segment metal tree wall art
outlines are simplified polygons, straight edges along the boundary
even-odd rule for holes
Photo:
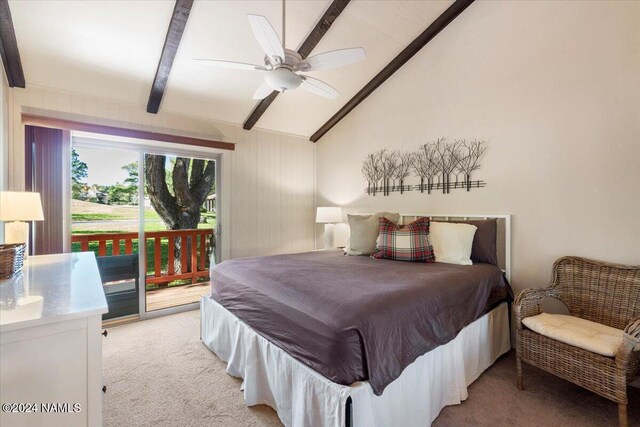
[[[400,193],[403,194],[405,188],[404,183],[405,179],[410,176],[410,172],[412,167],[413,161],[413,157],[412,153],[408,152],[396,152],[396,163],[394,173],[393,172],[394,185],[396,181],[399,185]]]
[[[463,154],[459,161],[458,166],[459,171],[463,173],[467,191],[470,191],[471,187],[471,176],[472,172],[480,168],[479,160],[486,149],[485,142],[475,140],[467,144],[463,139],[461,150]]]
[[[378,182],[381,178],[381,166],[378,161],[377,153],[367,155],[367,159],[363,162],[362,171],[363,175],[367,181],[367,194],[371,194],[375,196]]]
[[[389,194],[392,187],[392,180],[394,179],[395,171],[397,167],[397,152],[393,151],[381,150],[379,153],[380,157],[380,161],[382,165],[382,176],[383,180],[382,185],[383,189],[383,193],[385,196]]]
[[[465,188],[468,192],[473,188],[481,188],[487,184],[482,180],[471,181],[472,173],[480,168],[480,159],[486,150],[485,142],[476,140],[467,143],[464,139],[447,142],[445,138],[440,138],[432,142],[421,145],[417,152],[411,152],[391,151],[382,149],[368,155],[362,165],[362,173],[367,181],[367,194],[375,195],[381,191],[385,196],[397,191],[402,194],[406,191],[418,190],[423,193],[431,194],[433,189],[442,190],[443,194],[449,194],[451,189]],[[412,172],[420,179],[420,185],[405,185]],[[456,179],[451,183],[452,174]]]
[[[423,144],[417,152],[412,153],[413,159],[412,167],[414,172],[420,179],[420,184],[419,188],[421,193],[423,193],[425,189],[425,179],[426,181],[426,186],[428,194],[430,195],[433,184],[433,180],[438,172],[438,165],[436,159],[436,152],[433,144]]]
[[[400,160],[398,152],[383,149],[368,155],[362,167],[362,173],[367,181],[367,193],[375,196],[379,190],[386,196],[395,188],[393,184],[398,177],[397,173]]]
[[[460,147],[461,143],[457,140],[450,144],[445,142],[445,138],[439,138],[434,144],[437,155],[438,169],[441,175],[442,181],[442,190],[444,195],[450,192],[450,175],[457,169],[460,159]]]

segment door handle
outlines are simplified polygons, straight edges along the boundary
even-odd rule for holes
[[[105,337],[107,337],[108,333],[108,330],[105,329],[101,334]]]

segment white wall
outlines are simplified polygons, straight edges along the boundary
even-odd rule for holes
[[[409,62],[317,143],[317,205],[342,205],[361,211],[383,210],[440,213],[513,213],[513,284],[515,289],[547,286],[553,261],[561,255],[572,254],[623,263],[640,264],[640,2],[558,2],[542,1],[494,2],[475,2]],[[412,149],[437,137],[486,139],[489,147],[476,177],[487,181],[487,187],[467,192],[453,189],[449,195],[413,193],[371,197],[363,193],[365,182],[359,171],[365,155],[381,148]]]
[[[161,113],[156,115],[148,114],[142,106],[126,105],[102,99],[31,86],[27,83],[27,89],[11,89],[9,95],[12,107],[10,112],[9,189],[24,190],[24,127],[21,122],[22,112],[87,121],[94,123],[185,135],[236,143],[236,151],[217,151],[222,153],[222,208],[223,258],[312,250],[314,246],[314,145],[302,138],[262,130],[245,131],[239,126],[198,118]]]

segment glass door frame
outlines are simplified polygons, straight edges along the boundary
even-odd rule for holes
[[[139,307],[138,315],[141,320],[197,309],[200,303],[198,302],[160,309],[149,312],[146,311],[146,239],[144,233],[145,221],[144,202],[144,160],[145,154],[151,154],[171,156],[178,156],[216,161],[215,179],[216,195],[216,222],[215,233],[216,237],[215,256],[216,261],[221,262],[223,253],[222,246],[221,225],[226,219],[222,213],[225,202],[220,194],[226,194],[221,186],[223,168],[225,167],[223,160],[225,153],[217,149],[209,149],[198,147],[193,149],[180,147],[174,148],[175,144],[152,141],[121,138],[113,140],[113,136],[94,134],[96,136],[76,135],[72,130],[71,139],[71,146],[80,146],[89,148],[113,150],[125,150],[138,153],[138,198],[139,202],[138,223],[139,248],[138,253],[139,275],[140,290],[138,303]],[[67,202],[70,208],[71,198]]]
[[[172,156],[178,156],[208,160],[212,160],[216,161],[215,176],[216,200],[216,226],[214,230],[216,240],[215,251],[215,259],[220,261],[221,249],[221,244],[220,233],[221,227],[220,216],[222,204],[218,195],[220,188],[222,161],[222,157],[221,153],[215,152],[210,153],[200,150],[185,150],[166,148],[168,149],[144,147],[140,149],[138,154],[139,158],[138,163],[139,185],[138,190],[139,200],[143,201],[139,205],[139,234],[144,242],[144,250],[139,252],[139,266],[141,282],[141,291],[139,295],[139,316],[141,320],[192,310],[199,308],[200,302],[196,302],[182,305],[150,311],[146,311],[146,239],[144,234],[145,230],[144,181],[144,168],[145,154]]]

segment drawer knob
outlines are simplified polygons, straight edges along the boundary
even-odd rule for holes
[[[107,389],[107,386],[105,385],[103,385],[102,390],[103,393],[106,393]]]
[[[108,333],[108,330],[105,329],[102,333],[103,336],[106,337],[107,337]]]

